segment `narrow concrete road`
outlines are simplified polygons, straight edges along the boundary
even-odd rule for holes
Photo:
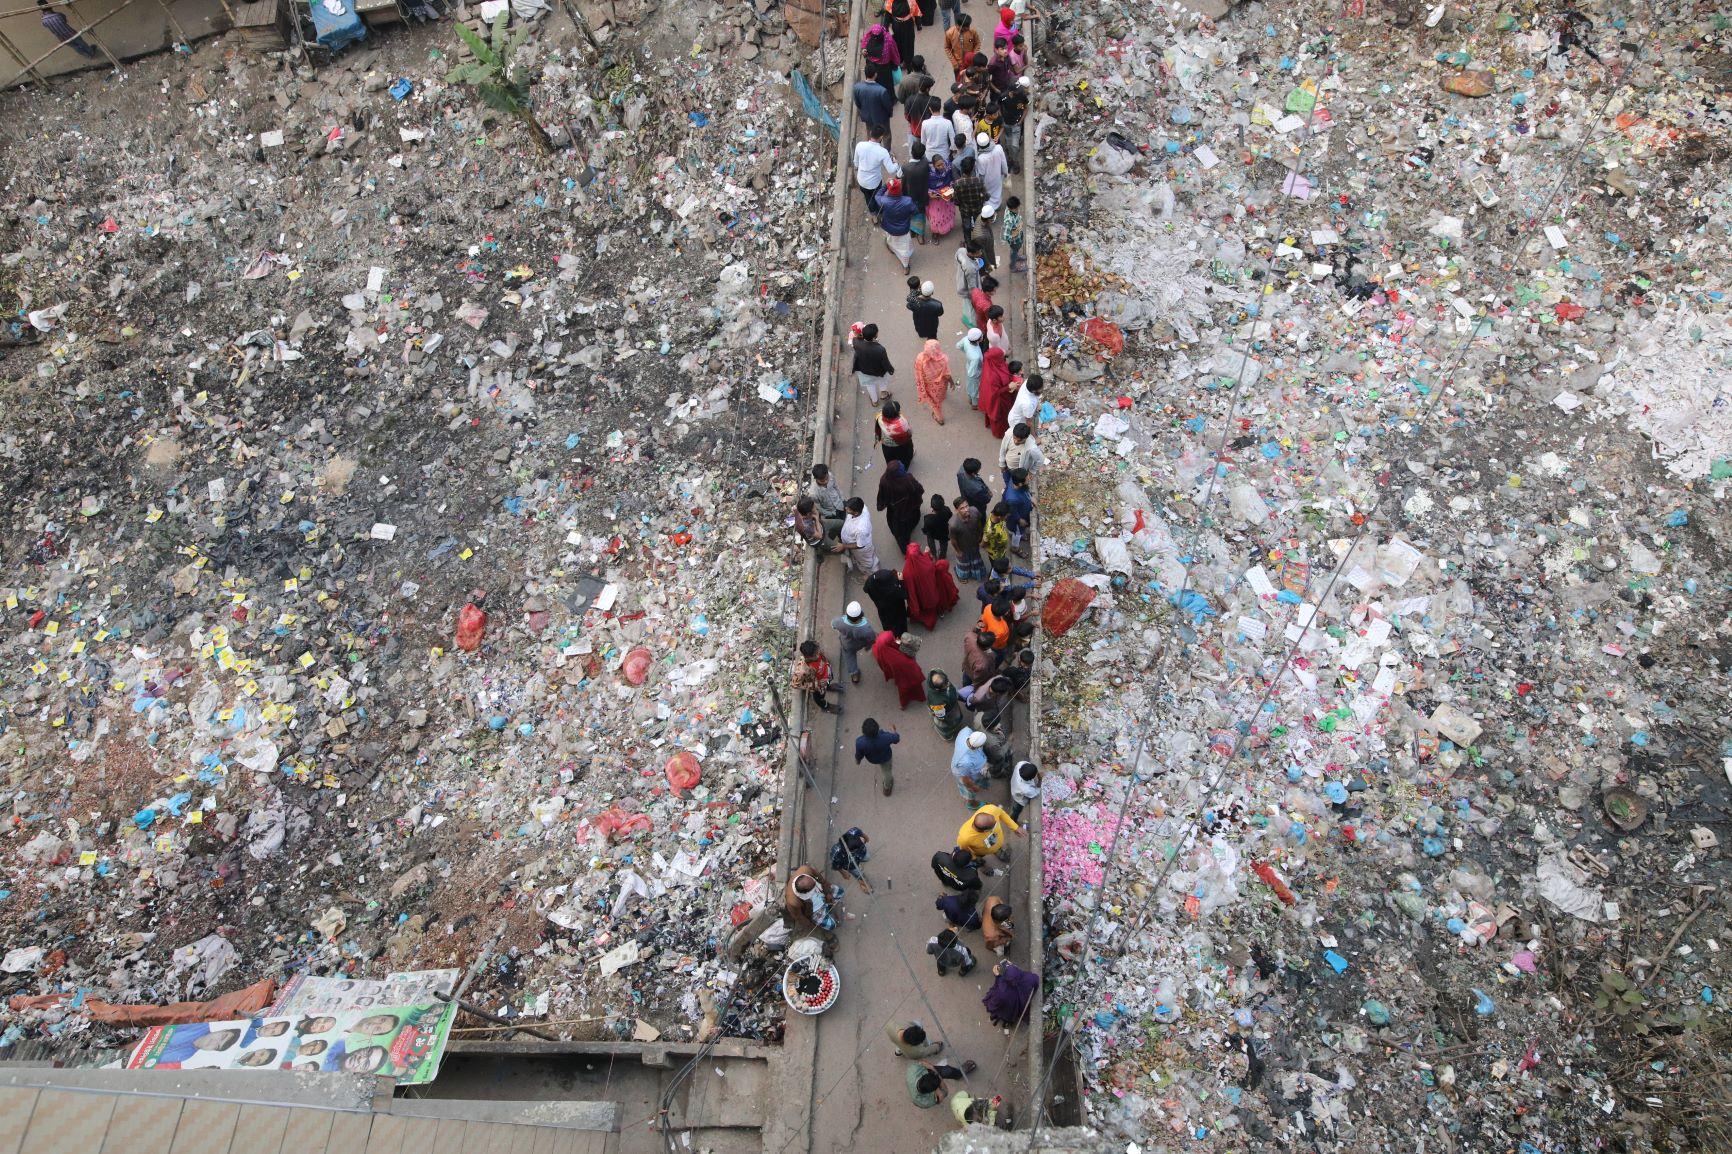
[[[940,738],[922,702],[899,710],[895,688],[864,653],[860,686],[845,685],[840,718],[817,714],[812,730],[819,789],[808,822],[807,861],[822,866],[832,839],[848,826],[860,826],[872,839],[867,873],[876,893],[866,896],[849,883],[837,957],[845,988],[838,1006],[819,1019],[812,1124],[794,1149],[913,1153],[933,1150],[941,1134],[956,1127],[947,1101],[925,1111],[912,1105],[904,1082],[907,1061],[894,1055],[883,1030],[887,1022],[914,1019],[950,1043],[946,1061],[979,1063],[965,1088],[978,1097],[1002,1092],[1009,1103],[1026,1100],[1026,1036],[993,1027],[981,1005],[996,959],[975,931],[964,935],[980,964],[968,977],[938,975],[925,943],[946,926],[933,901],[943,892],[928,865],[932,853],[949,849],[971,809],[960,799],[949,770],[951,744]],[[955,474],[965,456],[979,457],[996,498],[1001,488],[996,463],[998,445],[960,387],[947,400],[943,427],[917,399],[913,368],[922,346],[905,307],[906,276],[854,192],[849,198],[847,272],[838,331],[857,321],[876,322],[897,371],[893,390],[914,430],[914,474],[931,494],[956,498]],[[872,509],[885,463],[872,438],[873,407],[855,383],[844,350],[835,387],[835,449],[830,464],[846,494],[860,496]],[[947,311],[939,333],[960,385],[965,370],[956,343],[962,332],[962,304],[954,289],[959,230],[915,250],[912,274],[934,282]],[[960,677],[963,638],[978,618],[977,582],[959,581],[962,602],[929,634],[916,623],[911,629],[924,641],[918,663]],[[819,638],[834,660],[838,646],[828,623],[852,599],[859,599],[875,625],[882,624],[856,578],[837,560],[824,561],[818,592]],[[893,797],[882,797],[875,769],[854,763],[853,746],[861,721],[868,716],[899,729]],[[1017,910],[1018,935],[1008,957],[1027,967],[1029,839],[1013,837],[1014,863],[1004,875],[988,881],[987,895],[1007,896]],[[1008,253],[999,245],[1001,287],[995,298],[1011,319],[1011,359],[1028,360],[1020,279],[1008,276]],[[918,47],[943,94],[952,82],[939,23],[918,33]],[[880,514],[873,527],[881,564],[900,568],[893,536]],[[989,40],[997,10],[977,2],[966,6],[984,40]],[[892,128],[897,160],[907,160],[907,131],[899,108]],[[1018,705],[1014,724],[1017,749],[1025,749],[1028,707]],[[1007,783],[994,781],[985,798],[1009,807]],[[1021,193],[1023,177],[1012,175],[1005,194]],[[825,794],[833,800],[825,823]]]

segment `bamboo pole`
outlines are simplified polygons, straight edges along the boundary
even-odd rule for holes
[[[442,1001],[455,1003],[462,1010],[505,1029],[520,1032],[545,1041],[558,1042],[563,1040],[529,1026],[504,1019],[476,1006],[460,997],[439,994],[435,996]]]
[[[45,6],[35,5],[0,11],[0,19],[30,15],[42,10],[68,6],[71,0],[50,0]]]
[[[190,39],[187,35],[185,30],[174,16],[167,0],[156,0],[176,35],[178,44],[190,44]],[[231,24],[233,23],[231,14]]]
[[[46,84],[46,78],[32,66],[28,64],[25,58],[5,35],[3,30],[0,30],[0,43],[17,64],[25,65],[25,70],[37,83]]]
[[[93,31],[89,31],[90,38],[108,59],[113,69],[118,70],[120,66],[120,61],[108,47]],[[77,19],[82,19],[77,12],[73,5],[72,0],[67,0],[66,7],[68,14]]]
[[[24,70],[16,74],[0,87],[9,87],[53,54],[66,46],[68,42],[59,42],[54,47],[26,63]],[[99,18],[88,27],[77,31],[77,35],[81,36],[96,26],[106,21],[132,5],[137,0],[124,0],[121,4]]]

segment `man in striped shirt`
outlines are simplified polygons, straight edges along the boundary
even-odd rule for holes
[[[83,57],[92,58],[98,54],[95,48],[86,43],[72,27],[63,14],[49,7],[48,0],[37,0],[37,5],[42,11],[41,24],[61,42],[68,45]]]

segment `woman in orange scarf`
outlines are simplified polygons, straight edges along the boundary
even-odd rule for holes
[[[946,356],[937,340],[930,339],[925,341],[923,350],[915,360],[914,369],[918,398],[931,409],[937,424],[941,426],[945,423],[942,408],[947,392],[956,385]]]

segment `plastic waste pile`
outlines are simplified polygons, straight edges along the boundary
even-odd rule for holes
[[[20,304],[1,345],[0,482],[8,501],[0,675],[8,842],[0,856],[5,994],[77,994],[69,1003],[10,1014],[4,1039],[85,1036],[84,995],[130,1003],[208,997],[265,977],[476,966],[466,997],[500,1015],[558,1020],[574,1035],[690,1038],[741,971],[717,945],[762,902],[776,847],[783,732],[765,677],[784,680],[799,553],[763,514],[787,503],[802,456],[830,186],[814,159],[832,149],[779,74],[741,57],[737,15],[695,7],[642,34],[616,28],[600,64],[571,30],[542,32],[520,52],[558,153],[539,159],[519,127],[445,82],[451,30],[440,25],[371,40],[323,71],[295,74],[212,40],[189,55],[139,61],[117,77],[7,93],[0,280]],[[722,1003],[727,1033],[774,1037],[783,1011],[774,993]],[[648,54],[633,36],[679,37],[680,51]]]
[[[1085,2],[1053,25],[1039,78],[1041,359],[1058,419],[1043,428],[1042,541],[1053,591],[1044,610],[1048,1014],[1072,1030],[1087,1122],[1128,1141],[1216,1149],[1443,1150],[1682,1149],[1720,1144],[1728,1089],[1711,1054],[1726,1035],[1728,732],[1726,338],[1727,17],[1698,8],[1580,5],[1574,48],[1552,19],[1489,4],[1236,7],[1216,24],[1150,18]]]

